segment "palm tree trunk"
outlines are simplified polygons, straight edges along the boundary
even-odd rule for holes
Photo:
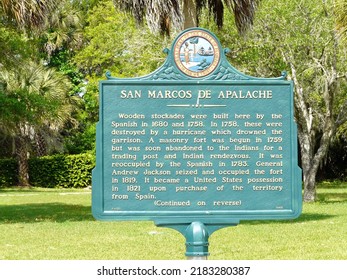
[[[36,148],[36,153],[38,157],[40,157],[44,156],[48,154],[47,151],[46,142],[44,138],[44,137],[40,131],[38,132],[37,132],[35,136]]]
[[[27,152],[26,146],[26,142],[25,138],[18,136],[15,140],[15,144],[17,160],[18,164],[18,182],[19,186],[23,187],[27,187],[30,186],[29,181],[29,168]]]

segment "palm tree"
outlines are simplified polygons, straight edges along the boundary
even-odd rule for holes
[[[44,34],[46,41],[44,48],[48,55],[49,56],[57,50],[65,46],[72,47],[77,47],[82,45],[82,19],[80,14],[73,6],[70,1],[63,1],[58,5],[56,10],[52,12],[50,17],[46,19],[45,26],[46,31]]]
[[[28,27],[26,28],[38,27],[42,25],[45,19],[55,7],[58,2],[57,0],[42,0],[38,1],[28,0],[0,0],[0,15],[5,15],[9,22],[13,22],[21,28]]]
[[[69,92],[70,84],[66,77],[62,76],[54,70],[46,68],[42,65],[31,62],[27,62],[12,70],[8,70],[3,67],[0,72],[0,97],[5,103],[0,113],[0,129],[13,139],[16,154],[18,163],[18,171],[19,185],[24,186],[29,186],[28,165],[28,160],[30,149],[37,138],[37,135],[43,134],[44,131],[58,131],[70,117],[73,110],[73,106],[66,94]]]
[[[203,8],[207,7],[211,15],[213,15],[215,21],[218,27],[222,27],[223,21],[224,7],[230,8],[233,12],[235,17],[235,24],[242,35],[253,22],[254,14],[258,0],[113,0],[115,7],[132,12],[133,15],[139,24],[143,22],[145,18],[149,26],[153,32],[159,32],[169,34],[171,25],[178,30],[186,29],[186,28],[198,26],[199,22],[199,16]]]
[[[195,56],[197,52],[196,47],[196,46],[199,42],[199,38],[197,37],[192,38],[190,39],[190,43],[194,45],[194,56]]]

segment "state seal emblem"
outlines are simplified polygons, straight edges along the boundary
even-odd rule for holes
[[[174,59],[177,67],[185,74],[191,77],[197,78],[206,76],[213,72],[216,68],[219,63],[220,59],[220,51],[218,43],[214,36],[207,32],[203,30],[198,29],[188,30],[179,37],[176,41],[174,45]]]

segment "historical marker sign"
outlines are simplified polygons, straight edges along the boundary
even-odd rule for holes
[[[261,79],[247,76],[239,72],[228,63],[218,40],[213,34],[203,29],[188,29],[180,34],[174,42],[164,65],[152,74],[134,79],[119,79],[108,76],[108,80],[100,82],[100,118],[97,128],[97,160],[93,175],[92,204],[94,216],[100,220],[153,220],[160,224],[161,222],[189,224],[196,221],[207,224],[234,224],[241,220],[274,219],[295,219],[301,212],[301,173],[297,161],[297,140],[296,125],[293,119],[293,84],[284,78]]]

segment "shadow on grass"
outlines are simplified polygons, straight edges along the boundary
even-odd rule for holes
[[[318,200],[319,202],[328,203],[345,202],[347,202],[347,193],[335,192],[331,192],[327,193],[322,193],[324,194],[318,193]]]
[[[0,206],[0,223],[26,223],[49,222],[82,221],[93,221],[94,219],[91,213],[91,207],[89,206],[59,203],[29,203],[31,204],[12,205]],[[254,225],[262,223],[284,223],[302,223],[323,220],[329,219],[335,217],[335,215],[320,213],[302,213],[299,218],[292,220],[270,220],[248,221],[242,221],[242,224],[249,224]],[[323,193],[318,194],[318,204],[321,203],[328,204],[343,203],[347,202],[347,192],[338,192],[335,188]],[[13,190],[9,190],[8,192],[13,192]]]
[[[89,206],[76,205],[59,203],[39,203],[37,204],[26,204],[18,205],[0,206],[0,223],[26,223],[49,222],[54,222],[77,221],[90,221],[94,220],[94,219],[91,213],[91,207]]]
[[[29,223],[48,222],[52,222],[81,221],[95,221],[92,215],[90,206],[75,205],[59,203],[40,203],[38,204],[26,204],[20,205],[0,206],[0,223]],[[302,213],[299,218],[292,220],[270,220],[248,221],[242,221],[242,224],[252,224],[254,225],[259,224],[282,223],[301,223],[329,219],[335,216],[334,215],[322,214]]]
[[[287,220],[268,220],[248,221],[244,221],[241,223],[246,224],[251,224],[255,225],[260,224],[289,224],[302,223],[316,221],[329,219],[335,217],[335,215],[323,214],[322,214],[302,213],[297,219]]]

